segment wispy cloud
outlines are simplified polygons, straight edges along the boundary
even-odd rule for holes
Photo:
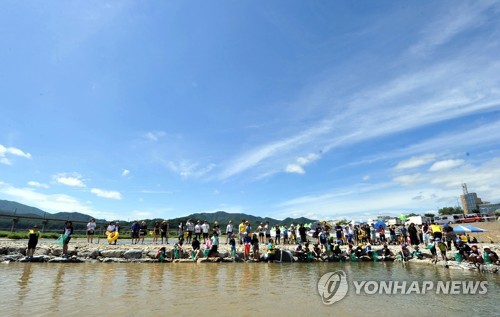
[[[436,171],[448,170],[454,168],[463,164],[464,162],[464,160],[458,159],[454,160],[450,159],[451,160],[446,160],[435,162],[429,169],[429,171],[435,172]]]
[[[121,200],[122,198],[121,193],[117,191],[109,191],[96,188],[92,188],[91,190],[91,194],[92,193],[99,197],[117,200]]]
[[[169,161],[165,163],[166,167],[171,171],[183,177],[188,178],[198,178],[204,176],[217,166],[215,164],[211,163],[205,166],[200,166],[200,164],[189,160],[183,160],[178,162]]]
[[[59,173],[53,176],[53,180],[57,183],[68,186],[73,187],[86,187],[81,175],[77,173]]]
[[[12,160],[7,156],[15,156],[22,157],[27,159],[31,159],[32,158],[31,154],[14,147],[6,147],[1,144],[0,145],[0,162],[1,164],[10,165],[12,164]]]
[[[29,181],[27,184],[32,187],[45,188],[45,189],[49,188],[49,185],[35,181]]]
[[[304,174],[305,173],[304,166],[309,164],[319,159],[320,155],[313,153],[308,154],[308,155],[297,158],[295,163],[289,164],[285,167],[285,172],[290,173]]]
[[[427,211],[442,206],[455,205],[457,198],[461,192],[461,183],[466,182],[470,190],[478,193],[481,198],[490,201],[500,197],[500,181],[496,175],[500,175],[500,158],[493,158],[477,164],[460,164],[452,170],[440,169],[432,172],[427,170],[417,173],[399,175],[387,182],[368,184],[356,184],[348,186],[337,187],[327,190],[286,200],[274,206],[278,210],[277,214],[290,215],[298,215],[306,211],[314,211],[318,216],[330,219],[340,215],[354,215],[364,213],[373,215],[378,214]]]
[[[130,171],[127,169],[123,169],[122,174],[122,176],[126,176],[130,174]]]
[[[155,142],[160,140],[161,138],[166,136],[166,132],[162,131],[150,131],[152,132],[148,132],[143,136],[147,139]]]
[[[17,188],[7,183],[0,181],[0,193],[13,198],[22,203],[23,203],[40,208],[49,212],[70,211],[78,211],[82,212],[91,211],[88,207],[80,203],[76,198],[62,194],[47,195],[38,192],[32,188]]]
[[[415,44],[410,48],[410,52],[414,54],[426,54],[428,53],[437,47],[452,41],[457,35],[465,31],[469,31],[483,24],[486,18],[487,18],[484,13],[488,11],[495,2],[481,1],[477,1],[475,2],[461,3],[450,8],[452,9],[442,18],[431,23],[421,32],[422,37],[420,41]]]
[[[407,169],[419,167],[423,165],[425,165],[435,160],[436,155],[434,154],[428,154],[418,157],[411,157],[410,159],[399,162],[395,167],[395,169]]]

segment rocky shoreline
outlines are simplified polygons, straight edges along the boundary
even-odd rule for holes
[[[167,251],[167,255],[164,262],[169,263],[195,263],[244,262],[242,248],[238,245],[235,257],[231,257],[229,246],[224,244],[219,246],[219,257],[205,257],[201,254],[196,260],[191,259],[191,246],[185,246],[178,259],[173,259],[173,244],[163,245],[141,244],[136,245],[128,244],[109,245],[105,244],[90,244],[78,241],[70,243],[69,253],[67,257],[62,257],[62,247],[54,243],[46,242],[39,243],[33,258],[26,258],[26,243],[14,240],[1,240],[0,245],[0,262],[6,264],[13,262],[36,262],[59,263],[154,263],[159,261],[156,257],[157,252],[160,247],[165,246]],[[470,263],[455,261],[452,256],[455,252],[449,251],[448,261],[441,260],[433,264],[429,251],[422,248],[423,259],[411,259],[405,262],[412,264],[436,266],[449,269],[453,269],[500,274],[500,265],[486,264],[478,266]],[[297,246],[293,245],[279,246],[283,250],[293,251]],[[400,250],[400,246],[389,246],[395,254]],[[266,245],[260,245],[260,254],[264,254],[266,250]],[[491,249],[499,254],[500,249],[497,245],[493,245]],[[315,259],[311,262],[322,262],[322,259]],[[373,261],[367,256],[364,261]],[[259,260],[250,260],[255,263]],[[374,248],[379,249],[380,245]]]

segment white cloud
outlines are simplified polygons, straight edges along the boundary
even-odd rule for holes
[[[196,163],[189,160],[183,160],[177,163],[170,161],[165,163],[168,169],[173,172],[185,178],[198,178],[203,176],[210,172],[216,165],[212,163],[207,165],[208,166],[200,167],[200,163]]]
[[[106,198],[110,199],[121,200],[121,193],[116,191],[108,191],[96,188],[92,188],[91,190],[91,194],[92,193],[99,197]]]
[[[296,164],[288,164],[285,168],[285,172],[289,173],[304,174],[305,174],[305,170],[300,165]]]
[[[319,154],[311,153],[305,156],[298,157],[295,164],[288,164],[285,168],[285,172],[289,173],[304,174],[305,174],[305,170],[303,167],[308,164],[315,161],[320,158]]]
[[[435,162],[429,169],[429,171],[435,172],[436,171],[448,170],[454,168],[463,164],[464,162],[464,160],[458,159],[454,160],[450,159],[451,160],[447,160],[439,161]]]
[[[416,157],[412,157],[409,159],[399,162],[395,167],[395,169],[407,169],[419,167],[423,165],[425,165],[435,160],[436,155],[434,154],[427,154],[422,156]]]
[[[50,187],[46,184],[40,183],[36,181],[29,181],[27,184],[32,187],[44,188],[48,188]]]
[[[53,176],[54,181],[60,184],[61,184],[72,187],[84,187],[86,186],[83,180],[81,175],[77,173],[73,173],[69,174],[65,173],[60,173]]]
[[[6,156],[15,156],[22,157],[27,159],[31,159],[32,157],[30,153],[27,153],[17,148],[13,147],[6,147],[1,144],[0,145],[0,162],[1,164],[10,165],[12,164],[12,160]]]
[[[151,131],[153,132],[148,132],[143,136],[148,140],[156,142],[157,141],[161,138],[167,135],[166,134],[164,131]]]
[[[304,157],[299,157],[296,162],[302,166],[303,166],[315,161],[321,157],[319,155],[314,153],[311,153]]]
[[[489,9],[494,2],[481,1],[476,2],[472,2],[466,5],[459,5],[451,7],[451,11],[444,15],[442,19],[433,22],[422,32],[423,36],[421,40],[410,48],[410,52],[417,54],[425,54],[433,49],[450,41],[456,36],[464,31],[468,31],[483,24],[486,17],[482,14]]]
[[[122,172],[122,176],[126,176],[130,174],[130,171],[128,169],[124,169]]]
[[[365,181],[369,180],[371,177],[369,175],[365,175],[365,177],[364,175],[362,179]]]
[[[493,158],[482,162],[463,164],[458,165],[452,170],[443,169],[432,172],[425,170],[423,172],[405,175],[399,175],[393,178],[392,182],[369,184],[361,184],[345,185],[314,193],[289,199],[274,206],[276,210],[275,217],[298,216],[307,212],[316,214],[320,218],[335,218],[342,214],[351,217],[364,214],[372,216],[376,215],[393,214],[397,215],[403,212],[425,212],[447,206],[454,206],[457,202],[458,197],[462,194],[461,184],[466,182],[470,192],[476,192],[483,200],[495,202],[500,200],[500,158]]]
[[[0,192],[2,195],[11,197],[21,203],[39,208],[48,212],[76,211],[84,213],[91,214],[95,216],[103,215],[105,214],[91,209],[87,206],[78,201],[79,200],[69,195],[61,194],[54,194],[48,195],[37,192],[34,188],[17,188],[7,183],[0,181]]]

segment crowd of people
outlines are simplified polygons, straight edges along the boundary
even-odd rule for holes
[[[277,225],[271,226],[269,222],[261,222],[254,229],[249,221],[243,220],[236,226],[230,220],[223,230],[216,220],[212,226],[206,221],[189,219],[177,226],[177,238],[171,253],[172,258],[184,258],[190,244],[190,255],[193,259],[218,255],[218,246],[222,243],[229,245],[231,256],[235,257],[237,245],[241,247],[244,260],[259,260],[263,258],[272,261],[278,246],[297,245],[292,251],[299,260],[308,261],[315,259],[325,261],[396,260],[405,261],[413,257],[422,258],[421,246],[429,250],[435,264],[440,258],[446,261],[448,252],[455,248],[455,260],[466,261],[479,265],[485,263],[500,264],[498,255],[488,246],[484,246],[482,255],[474,236],[456,234],[451,226],[425,223],[419,226],[414,224],[385,226],[380,224],[331,224],[327,222],[318,222],[311,228],[304,225]],[[130,227],[131,244],[144,244],[147,236],[152,234],[152,244],[169,244],[169,224],[167,220],[155,222],[153,228],[148,228],[146,222],[135,220]],[[27,256],[32,258],[39,238],[38,226],[34,225],[29,232]],[[68,244],[73,233],[72,221],[66,221],[62,236],[63,256],[68,255]],[[87,242],[92,244],[97,227],[93,217],[87,225]],[[120,232],[120,222],[110,222],[106,229],[108,236]],[[158,249],[158,259],[166,254],[166,247]],[[396,254],[389,248],[390,244],[399,248]],[[117,234],[115,239],[108,239],[110,244],[117,244]],[[261,253],[261,245],[265,245],[265,252]],[[225,241],[220,241],[220,237],[225,235]]]

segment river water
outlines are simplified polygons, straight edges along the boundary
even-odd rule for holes
[[[324,314],[340,316],[499,316],[500,291],[500,279],[497,275],[441,269],[430,266],[380,262],[382,263],[346,263],[278,264],[274,263],[166,264],[157,263],[151,264],[84,263],[79,264],[31,263],[0,264],[0,316],[216,316],[257,316],[318,316]],[[482,295],[454,295],[436,294],[434,290],[418,295],[414,294],[356,294],[352,281],[390,281],[487,281],[487,293]],[[318,281],[323,274],[341,269],[346,273],[349,289],[346,297],[332,305],[323,304],[317,288]]]

